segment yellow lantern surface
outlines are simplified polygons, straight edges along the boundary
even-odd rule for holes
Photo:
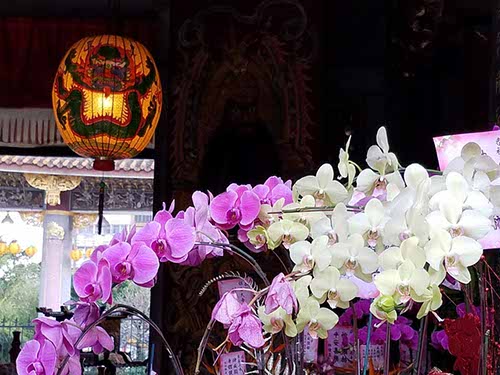
[[[0,256],[6,254],[8,252],[8,248],[7,244],[3,241],[0,241]]]
[[[90,248],[86,249],[86,250],[85,254],[87,258],[90,258],[94,250],[93,248]]]
[[[19,244],[14,239],[9,245],[9,251],[10,253],[15,255],[21,252],[21,248]]]
[[[33,257],[37,252],[37,248],[34,246],[29,246],[29,247],[25,249],[25,254],[29,257]]]
[[[130,39],[112,35],[84,38],[73,45],[60,63],[54,82],[52,94],[53,107],[58,128],[61,135],[66,144],[81,156],[95,158],[94,169],[111,170],[114,166],[112,159],[129,158],[134,157],[148,145],[154,133],[160,116],[162,104],[162,92],[158,70],[151,55],[143,45]]]
[[[74,262],[79,261],[82,257],[83,255],[81,250],[77,249],[73,249],[70,253],[70,257]]]

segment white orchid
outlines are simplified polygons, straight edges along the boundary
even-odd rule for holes
[[[325,213],[316,211],[317,212],[313,212],[307,211],[307,208],[313,208],[316,206],[316,202],[315,198],[311,195],[306,195],[297,203],[293,203],[286,205],[283,209],[284,213],[282,218],[294,221],[299,222],[305,225],[309,228],[316,222],[326,217]],[[292,211],[297,209],[297,212],[286,212],[288,211]],[[302,212],[301,209],[306,209]]]
[[[268,204],[262,204],[258,217],[264,227],[267,228],[272,224],[279,220],[280,214],[269,214],[272,212],[281,212],[285,201],[284,197],[276,201],[272,206]]]
[[[449,232],[441,229],[437,229],[431,233],[431,238],[425,248],[427,262],[429,263],[430,267],[439,273],[443,273],[443,260],[444,262],[444,269],[450,275],[458,281],[465,284],[469,283],[471,279],[470,273],[467,267],[471,266],[478,262],[483,252],[482,246],[478,242],[471,238],[463,236],[452,238]],[[436,278],[441,280],[441,277]]]
[[[380,200],[374,198],[367,203],[363,212],[358,213],[349,218],[349,228],[351,233],[357,233],[362,235],[366,240],[370,247],[377,247],[379,251],[383,249],[383,229],[386,223],[390,219],[385,214],[385,210]]]
[[[401,264],[407,260],[411,261],[415,266],[417,268],[423,268],[426,262],[426,257],[423,248],[419,246],[419,239],[414,236],[403,241],[399,247],[392,247],[385,250],[379,255],[379,265],[384,270],[396,270]]]
[[[442,229],[447,231],[454,237],[465,235],[466,236],[478,240],[486,236],[493,228],[493,221],[476,210],[468,210],[462,211],[463,205],[459,200],[449,195],[443,195],[439,204],[439,209],[430,213],[426,219],[432,229]]]
[[[374,279],[374,283],[382,295],[392,295],[394,298],[397,304],[406,303],[411,299],[410,294],[411,292],[415,295],[423,295],[430,283],[430,275],[422,268],[416,268],[412,261],[406,259],[396,270],[392,269],[386,270],[376,275]]]
[[[308,327],[308,331],[311,337],[326,339],[328,335],[328,331],[336,325],[339,319],[337,315],[331,310],[327,308],[321,308],[319,302],[313,298],[309,298],[304,305],[299,311],[296,322],[297,322],[297,328],[298,332],[302,332],[307,325]]]
[[[388,171],[394,171],[398,169],[399,165],[398,159],[395,154],[389,151],[389,145],[387,136],[387,132],[385,127],[380,127],[377,132],[376,139],[377,145],[373,145],[368,149],[366,161],[369,166],[374,170],[378,171],[382,176]]]
[[[339,160],[338,169],[341,177],[349,180],[347,185],[349,189],[352,185],[356,174],[356,168],[354,163],[349,160],[349,151],[351,136],[350,136],[346,144],[345,150],[341,148],[339,152]]]
[[[381,195],[385,191],[394,194],[394,191],[398,192],[405,187],[403,179],[399,171],[392,172],[387,174],[383,174],[377,173],[370,169],[364,169],[359,174],[356,181],[356,190],[361,192],[368,196],[372,195],[377,196]]]
[[[365,281],[372,282],[372,273],[376,271],[378,267],[378,255],[372,250],[365,246],[365,242],[363,238],[360,234],[352,234],[345,242],[337,243],[331,247],[331,251],[332,259],[331,264],[340,270],[341,274],[354,275]]]
[[[287,314],[285,310],[280,307],[276,310],[269,314],[265,314],[265,306],[260,306],[258,309],[258,315],[260,320],[262,321],[264,330],[269,333],[274,334],[281,332],[284,329],[285,334],[289,337],[295,337],[297,334],[297,329],[295,324],[292,319],[292,316]]]
[[[366,196],[379,195],[385,191],[393,198],[399,191],[404,188],[404,182],[398,170],[399,163],[395,154],[389,151],[389,146],[387,138],[387,133],[385,127],[380,127],[377,133],[377,145],[371,146],[368,151],[366,160],[371,169],[366,169],[361,172],[357,179],[357,190],[363,192]]]
[[[308,275],[302,277],[295,281],[292,281],[291,283],[295,294],[300,307],[302,307],[306,302],[310,296],[309,286],[312,280],[312,276]]]
[[[335,207],[330,217],[325,217],[315,222],[311,228],[311,236],[313,239],[323,235],[327,235],[329,239],[329,245],[344,241],[348,238],[349,231],[347,218],[351,215],[347,210],[347,207],[342,203],[338,203]]]
[[[417,314],[417,319],[420,319],[425,316],[431,311],[435,311],[441,307],[442,303],[442,297],[441,292],[437,284],[432,284],[427,287],[423,294],[419,295],[415,294],[412,294],[412,299],[416,302],[422,303],[422,304]]]
[[[296,265],[295,269],[306,272],[315,269],[321,271],[327,268],[331,262],[332,256],[331,250],[328,246],[328,236],[320,236],[312,241],[312,243],[307,241],[300,241],[291,245],[290,250],[290,257]]]
[[[308,228],[304,225],[300,223],[289,220],[284,219],[274,223],[267,229],[267,233],[269,237],[271,244],[270,249],[274,249],[281,244],[288,249],[295,242],[304,240],[308,237],[309,233]]]
[[[453,199],[460,204],[460,209],[472,209],[480,212],[483,216],[488,217],[491,215],[493,208],[492,204],[482,192],[471,190],[467,181],[463,176],[456,172],[450,172],[446,177],[446,189],[435,194],[429,202],[431,210],[435,210],[439,207],[440,201]]]
[[[397,319],[397,315],[396,308],[397,304],[392,295],[380,295],[374,299],[370,306],[370,311],[375,317],[383,322],[385,321],[390,324],[394,324]]]
[[[356,297],[358,290],[357,286],[351,281],[345,278],[341,278],[340,272],[334,267],[331,266],[320,272],[315,272],[314,277],[311,282],[310,288],[314,296],[321,301],[324,301],[325,297],[331,308],[343,308],[345,309],[349,307],[349,302]]]
[[[294,192],[302,196],[311,195],[316,199],[316,206],[333,205],[340,202],[345,202],[349,196],[347,189],[338,181],[334,180],[334,172],[332,166],[329,164],[323,164],[318,170],[315,176],[306,176],[298,180],[293,187]]]

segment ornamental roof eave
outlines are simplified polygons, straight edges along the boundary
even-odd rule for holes
[[[29,173],[60,175],[70,175],[86,177],[105,177],[124,178],[153,179],[154,173],[154,160],[150,159],[124,159],[115,161],[115,170],[108,172],[97,171],[93,169],[93,160],[88,158],[70,157],[52,157],[30,156],[8,155],[0,155],[0,172]]]

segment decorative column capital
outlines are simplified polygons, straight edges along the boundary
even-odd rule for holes
[[[82,229],[88,227],[92,225],[97,221],[98,215],[96,214],[75,214],[73,217],[73,228],[78,229]]]
[[[60,194],[63,191],[67,191],[75,189],[80,183],[82,179],[80,176],[48,175],[50,174],[37,174],[25,173],[24,176],[26,180],[32,187],[46,191],[45,198],[45,202],[51,206],[56,206],[61,203]]]
[[[20,211],[19,213],[21,218],[25,224],[32,226],[38,227],[42,227],[43,225],[44,218],[45,214],[43,211]]]

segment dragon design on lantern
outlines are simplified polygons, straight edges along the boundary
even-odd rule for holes
[[[141,149],[140,145],[146,145],[153,133],[160,114],[162,101],[161,90],[157,69],[149,53],[141,44],[124,38],[112,37],[85,38],[73,46],[62,61],[55,79],[53,94],[54,109],[57,121],[64,139],[77,153],[83,156],[120,158],[135,156]],[[92,155],[88,151],[90,141],[92,146]],[[95,155],[95,149],[99,149],[99,155]],[[113,146],[119,142],[127,145],[121,145]]]

